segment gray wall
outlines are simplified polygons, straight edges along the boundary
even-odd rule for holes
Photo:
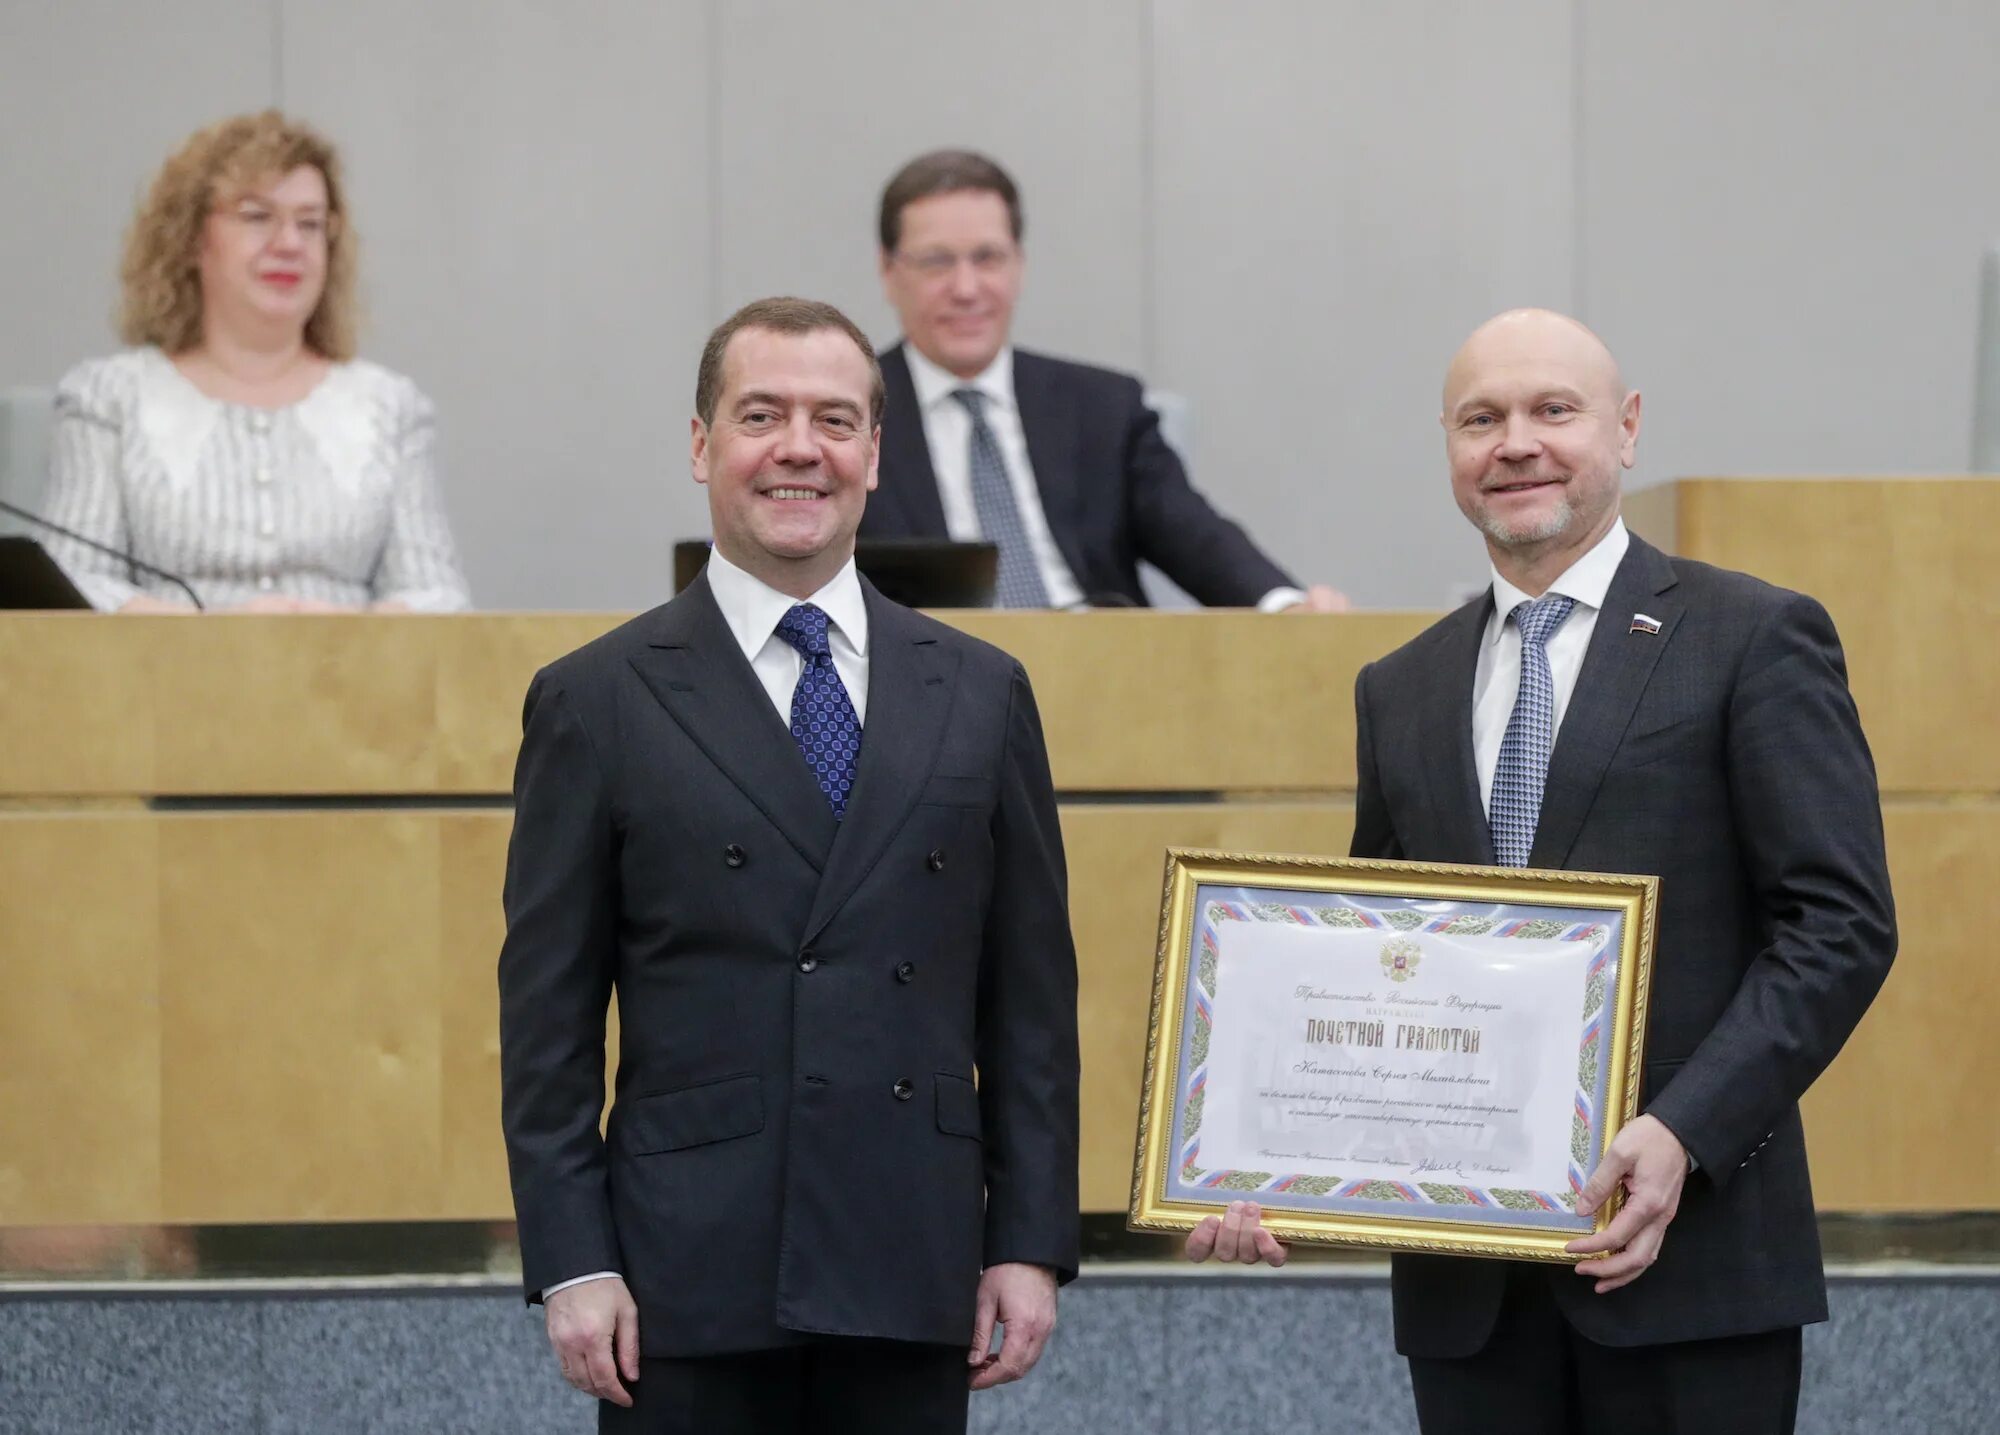
[[[836,301],[886,341],[894,328],[873,276],[872,213],[881,181],[909,153],[944,142],[987,146],[1015,170],[1028,196],[1030,265],[1021,341],[1134,370],[1191,400],[1197,478],[1290,566],[1376,605],[1438,607],[1484,571],[1476,541],[1449,506],[1434,415],[1441,365],[1464,332],[1493,309],[1526,302],[1568,307],[1601,328],[1649,399],[1639,483],[1695,472],[1960,470],[1969,445],[1978,251],[2000,237],[2000,6],[1982,1],[1658,5],[1632,0],[1420,0],[1388,7],[1336,0],[1016,0],[999,8],[909,0],[426,0],[0,0],[0,386],[50,382],[73,361],[108,348],[117,242],[139,188],[184,132],[229,110],[276,102],[325,126],[344,146],[362,236],[371,355],[416,376],[441,405],[448,494],[477,595],[485,606],[635,608],[662,596],[669,540],[707,528],[684,455],[694,357],[708,326],[743,299],[789,289]]]

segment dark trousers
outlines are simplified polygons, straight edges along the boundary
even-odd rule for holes
[[[1421,1430],[1426,1434],[1535,1435],[1790,1435],[1794,1428],[1800,1381],[1801,1342],[1798,1328],[1747,1336],[1630,1348],[1600,1346],[1579,1335],[1564,1319],[1549,1289],[1547,1271],[1526,1264],[1512,1268],[1494,1334],[1482,1350],[1464,1359],[1411,1358],[1409,1363]]]
[[[640,1380],[628,1386],[635,1400],[630,1409],[599,1402],[599,1435],[965,1435],[970,1375],[965,1348],[892,1341],[831,1338],[779,1349],[713,1357],[642,1359]]]

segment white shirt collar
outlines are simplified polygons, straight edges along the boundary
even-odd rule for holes
[[[711,591],[726,622],[747,659],[753,660],[772,637],[780,620],[799,600],[777,591],[726,558],[719,548],[711,548],[706,568]],[[865,600],[851,556],[832,580],[806,600],[826,612],[833,628],[841,633],[857,654],[866,656],[868,627]]]
[[[1600,540],[1549,586],[1548,592],[1565,594],[1580,605],[1601,611],[1611,583],[1629,547],[1629,534],[1620,516]],[[1505,579],[1494,566],[1491,571],[1494,612],[1490,619],[1486,637],[1489,644],[1498,642],[1505,630],[1508,617],[1518,604],[1530,600],[1530,596]]]
[[[987,396],[989,404],[1011,411],[1015,408],[1013,357],[1012,345],[1004,345],[987,368],[970,380],[962,379],[925,357],[906,338],[903,348],[912,378],[920,411],[928,412],[940,403],[949,401],[954,390],[966,387],[975,388]]]
[[[224,412],[248,406],[227,404],[204,393],[155,345],[140,350],[138,423],[171,484],[183,488],[192,482],[203,450]],[[351,491],[358,486],[378,444],[379,406],[368,403],[368,378],[359,363],[332,363],[324,377],[299,401],[280,409],[260,411],[268,420],[288,413],[297,418],[335,481]]]

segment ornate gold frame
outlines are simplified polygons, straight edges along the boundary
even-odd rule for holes
[[[1554,1232],[1468,1218],[1303,1210],[1255,1190],[1219,1188],[1213,1201],[1168,1196],[1181,1082],[1182,1038],[1189,1016],[1191,950],[1197,935],[1197,893],[1204,887],[1273,889],[1324,898],[1327,894],[1599,911],[1621,919],[1616,990],[1605,1002],[1612,1023],[1600,1052],[1609,1072],[1595,1133],[1593,1166],[1619,1128],[1636,1114],[1657,919],[1657,877],[1393,861],[1251,854],[1172,848],[1167,853],[1144,1079],[1141,1096],[1128,1227],[1137,1232],[1184,1232],[1239,1198],[1259,1199],[1266,1228],[1289,1242],[1571,1263],[1577,1259],[1562,1247],[1587,1232],[1577,1227]],[[1591,1230],[1601,1230],[1617,1212],[1617,1195],[1596,1214]]]

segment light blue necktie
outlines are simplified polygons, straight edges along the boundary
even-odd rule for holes
[[[1554,738],[1554,691],[1546,644],[1574,608],[1573,598],[1552,592],[1536,600],[1519,603],[1509,615],[1521,633],[1520,678],[1516,700],[1502,740],[1488,804],[1490,829],[1497,863],[1504,866],[1527,867],[1538,823]]]
[[[798,604],[787,610],[774,631],[798,651],[804,661],[792,700],[790,731],[837,819],[842,818],[854,780],[861,737],[859,719],[831,657],[828,632],[829,616],[814,604]]]
[[[985,417],[986,393],[966,386],[953,391],[952,396],[970,415],[969,468],[975,508],[982,536],[998,546],[997,602],[1004,608],[1048,608],[1049,598],[1033,553],[997,441]]]

